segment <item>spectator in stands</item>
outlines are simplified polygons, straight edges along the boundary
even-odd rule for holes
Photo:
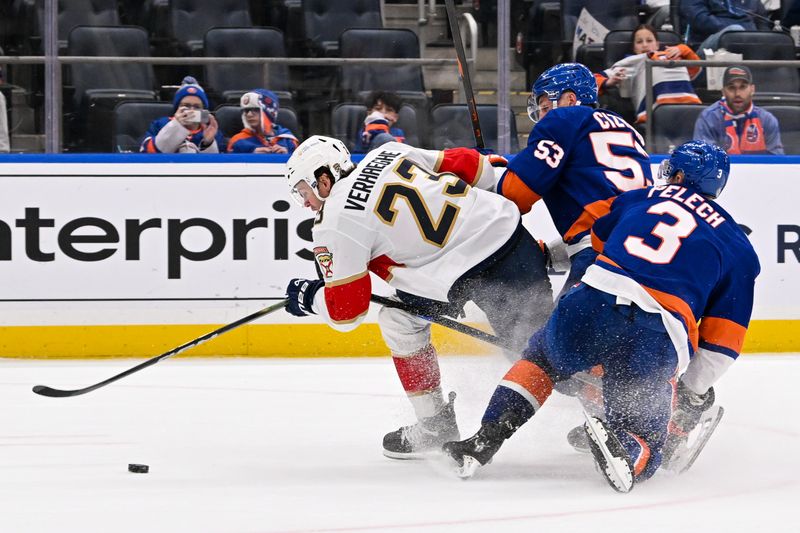
[[[183,80],[173,99],[174,115],[170,117],[162,117],[151,122],[140,148],[140,152],[155,153],[217,153],[225,149],[225,141],[214,116],[208,112],[209,103],[206,93],[193,77],[187,76]]]
[[[364,123],[364,127],[359,130],[354,149],[358,153],[366,153],[378,147],[387,142],[395,141],[400,142],[405,142],[405,134],[402,129],[394,127],[398,119],[402,100],[396,93],[377,91],[371,93],[366,102],[368,110]]]
[[[611,87],[630,84],[630,97],[636,113],[636,123],[646,122],[646,91],[644,63],[646,59],[661,60],[673,60],[678,59],[695,60],[700,58],[685,44],[666,47],[660,45],[655,27],[647,24],[641,24],[633,32],[631,42],[633,54],[615,63],[611,68],[595,74],[599,95]],[[653,68],[653,92],[656,104],[683,103],[701,103],[690,82],[698,75],[700,67],[678,67],[669,69]],[[622,96],[628,95],[625,90]]]
[[[263,89],[255,89],[241,96],[240,103],[242,121],[244,128],[230,139],[227,152],[240,153],[264,153],[291,154],[299,143],[297,137],[288,129],[278,124],[279,99],[273,92]]]
[[[726,69],[723,76],[722,99],[705,109],[697,119],[694,130],[693,138],[716,144],[724,149],[730,154],[784,154],[777,118],[769,112],[753,104],[755,89],[751,72],[746,66],[733,66]]]
[[[694,43],[699,42],[703,43],[698,47],[698,52],[701,57],[705,57],[704,49],[718,50],[719,46],[719,38],[728,31],[743,31],[766,30],[771,28],[767,12],[760,0],[680,0],[680,15],[687,23],[688,41]]]

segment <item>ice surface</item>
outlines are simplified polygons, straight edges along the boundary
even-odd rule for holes
[[[679,477],[661,473],[629,494],[616,494],[595,471],[589,457],[573,453],[566,443],[565,433],[582,419],[575,400],[554,394],[541,413],[500,450],[493,463],[466,482],[457,479],[435,461],[396,461],[381,456],[382,435],[413,419],[389,359],[169,360],[83,397],[52,399],[32,394],[34,383],[63,388],[82,387],[116,374],[140,361],[0,361],[0,531],[4,533],[65,532],[189,532],[252,533],[329,531],[536,532],[797,532],[800,495],[800,433],[796,419],[800,398],[800,355],[743,356],[717,388],[718,402],[726,407],[726,417],[691,471]],[[443,357],[444,385],[457,391],[456,409],[463,434],[473,433],[493,388],[508,366],[501,357]],[[128,462],[149,464],[150,474],[127,473]]]

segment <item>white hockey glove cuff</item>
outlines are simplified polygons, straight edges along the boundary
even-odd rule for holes
[[[549,264],[548,266],[556,272],[561,273],[569,271],[571,263],[567,250],[567,246],[562,239],[557,239],[547,243],[546,248],[548,256]]]

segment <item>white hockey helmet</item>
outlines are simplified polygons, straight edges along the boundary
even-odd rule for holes
[[[333,178],[334,182],[343,176],[347,175],[355,168],[355,164],[351,161],[349,152],[345,145],[337,139],[318,135],[314,135],[306,140],[297,147],[287,162],[287,170],[286,175],[293,199],[300,205],[304,205],[304,199],[297,189],[297,185],[303,180],[313,189],[317,193],[317,178],[319,169],[324,168],[328,169]]]

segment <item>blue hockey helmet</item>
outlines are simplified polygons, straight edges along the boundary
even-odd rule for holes
[[[724,188],[728,179],[730,168],[730,163],[728,154],[718,146],[699,140],[691,140],[674,149],[669,158],[662,161],[659,174],[665,179],[670,179],[679,171],[683,171],[684,176],[681,185],[697,190],[700,194],[712,198],[717,198]]]
[[[531,95],[528,100],[528,114],[533,122],[538,122],[540,114],[539,100],[544,94],[553,104],[553,108],[557,107],[557,101],[564,92],[569,90],[575,93],[579,105],[596,104],[598,100],[596,80],[590,70],[581,63],[562,63],[548,69],[540,75],[533,85]]]

